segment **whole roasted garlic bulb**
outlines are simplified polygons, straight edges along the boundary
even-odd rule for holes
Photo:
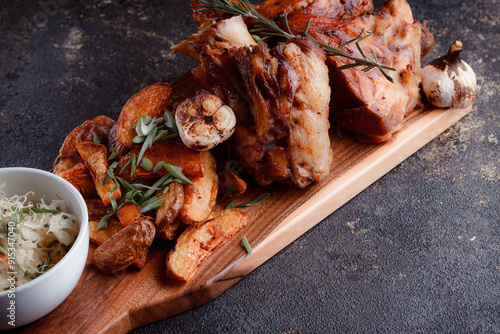
[[[230,137],[235,130],[236,120],[235,114],[229,106],[223,104],[222,100],[213,94],[205,93],[201,93],[193,98],[184,100],[176,109],[175,114],[175,119],[181,140],[189,148],[200,151],[209,150]]]
[[[465,108],[471,105],[476,96],[476,76],[473,70],[465,61],[461,60],[460,55],[463,45],[461,41],[455,41],[450,47],[447,54],[431,62],[423,68],[421,73],[422,79],[422,88],[430,103],[441,108]]]

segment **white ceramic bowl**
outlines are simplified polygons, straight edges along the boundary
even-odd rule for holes
[[[43,197],[49,202],[56,195],[67,203],[67,210],[78,218],[80,225],[79,233],[75,242],[67,254],[52,268],[32,281],[15,288],[14,294],[8,291],[0,292],[0,330],[10,329],[14,328],[10,323],[13,314],[15,318],[15,328],[28,324],[48,314],[67,298],[81,277],[87,258],[89,243],[88,212],[84,199],[75,187],[62,178],[45,171],[29,168],[15,167],[17,168],[0,168],[0,184],[6,181],[6,187],[2,189],[6,196],[23,195],[32,190],[36,194],[28,199],[36,203]],[[11,301],[15,301],[15,308],[12,312]]]

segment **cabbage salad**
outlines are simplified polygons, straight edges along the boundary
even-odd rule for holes
[[[53,200],[47,205],[42,198],[40,203],[35,204],[28,200],[28,197],[33,191],[21,196],[14,196],[7,199],[0,190],[0,291],[4,291],[10,288],[13,279],[15,279],[15,286],[19,286],[43,274],[64,257],[76,239],[79,229],[77,217],[66,212],[66,203],[62,200]]]

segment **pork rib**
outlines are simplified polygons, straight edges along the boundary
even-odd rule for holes
[[[289,15],[296,13],[305,13],[333,18],[348,18],[361,15],[373,11],[373,4],[372,0],[289,0],[283,1],[271,0],[267,0],[258,5],[254,5],[260,14],[272,20],[278,20],[283,17],[285,13]],[[212,10],[208,11],[199,11],[201,4],[198,0],[191,0],[191,5],[194,21],[202,28],[207,27],[219,21],[230,18],[230,14]]]
[[[415,107],[418,102],[419,96],[421,45],[421,36],[425,26],[413,19],[411,9],[406,0],[387,0],[378,13],[369,13],[348,19],[334,19],[322,16],[300,13],[289,17],[289,24],[294,32],[304,31],[310,19],[309,34],[318,41],[336,47],[358,36],[362,30],[372,32],[371,36],[359,43],[367,55],[372,56],[372,48],[381,63],[395,67],[397,71],[388,71],[394,82],[390,82],[376,69],[364,73],[360,67],[338,71],[340,66],[353,62],[345,57],[329,57],[328,64],[330,71],[330,83],[332,90],[331,110],[338,124],[344,129],[354,132],[361,141],[378,143],[390,139],[399,127],[405,115]],[[361,57],[359,50],[352,43],[341,49],[352,55]]]
[[[333,18],[349,18],[361,15],[373,11],[373,4],[372,0],[289,0],[285,1],[267,0],[262,3],[261,5],[255,6],[259,13],[272,20],[279,20],[285,13],[289,16],[297,13],[308,14]]]

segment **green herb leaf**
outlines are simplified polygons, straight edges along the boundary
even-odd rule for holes
[[[164,161],[161,161],[157,163],[154,167],[153,172],[156,173],[160,171],[161,169],[162,168],[163,168]]]
[[[107,160],[109,161],[113,161],[118,155],[118,153],[113,151],[112,151]]]
[[[97,135],[94,133],[93,134],[93,142],[96,144],[101,144],[99,139]]]
[[[246,237],[244,235],[242,238],[242,242],[245,249],[248,255],[251,255],[252,253],[252,249]]]
[[[120,177],[117,177],[117,181],[118,180],[120,184],[122,184],[127,191],[134,191],[136,190],[129,182],[124,179]]]
[[[24,207],[22,211],[23,213],[27,213],[31,211],[31,212],[36,213],[53,213],[53,214],[61,212],[61,209],[47,209],[35,207]]]
[[[47,259],[41,263],[39,267],[38,266],[38,271],[36,274],[37,278],[39,276],[48,270],[52,261],[52,257],[49,255]]]
[[[118,204],[112,193],[113,193],[113,189],[109,194],[109,196],[110,202],[112,206],[112,210],[115,212],[116,212],[118,208]]]
[[[235,207],[235,203],[233,200],[231,201],[226,205],[225,209],[230,209],[234,207]]]
[[[183,183],[189,184],[193,185],[192,181],[183,174],[182,169],[182,168],[168,164],[164,163],[164,167],[168,170],[170,174]]]
[[[158,198],[155,196],[154,196],[144,203],[143,204],[142,208],[139,211],[139,213],[143,213],[154,210],[160,207],[162,202],[162,198]]]
[[[122,174],[127,167],[131,164],[133,160],[135,160],[136,155],[133,155],[126,163],[121,169],[119,172],[119,174]]]
[[[153,131],[149,133],[144,142],[137,158],[137,162],[141,163],[144,153],[145,155],[146,150],[152,147],[153,141],[153,140],[156,136],[156,131]]]
[[[232,183],[234,184],[231,184],[227,191],[224,193],[220,200],[222,202],[232,193],[233,193],[236,187],[236,183]]]
[[[153,168],[153,164],[151,160],[146,157],[143,157],[141,161],[141,162],[140,166],[148,171],[151,171]]]
[[[38,276],[36,276],[30,272],[26,271],[24,273],[24,277],[31,280],[35,279]]]
[[[135,172],[137,168],[137,160],[134,155],[131,159],[131,170],[130,177],[132,177]]]
[[[134,137],[132,141],[134,142],[132,143],[140,144],[144,142],[145,141],[145,137],[140,135],[136,135],[138,136]]]
[[[175,119],[171,112],[170,112],[167,110],[165,110],[164,115],[165,122],[164,123],[166,128],[169,130],[174,133],[178,133],[178,128],[177,130]]]
[[[18,211],[15,211],[11,216],[9,221],[14,223],[16,226],[19,222],[18,217]]]
[[[172,178],[171,177],[170,175],[165,175],[154,183],[143,195],[142,199],[139,201],[139,205],[142,207],[145,202],[158,190],[159,190],[162,184],[168,180]]]
[[[94,231],[95,232],[96,232],[103,228],[106,229],[107,229],[109,222],[111,217],[110,214],[106,214],[108,215],[103,216],[96,227]]]
[[[261,202],[271,195],[271,193],[265,193],[248,202],[236,205],[235,207],[249,207],[257,204]]]

